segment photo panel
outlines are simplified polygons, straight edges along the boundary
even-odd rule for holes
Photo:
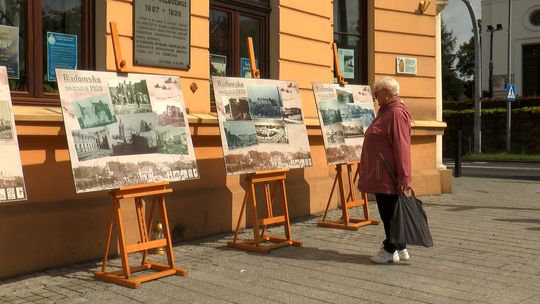
[[[345,138],[351,138],[364,136],[364,132],[363,125],[361,119],[353,119],[346,121],[342,122],[343,131]]]
[[[249,102],[248,98],[240,97],[236,97],[230,98],[232,97],[224,96],[223,99],[223,105],[225,112],[227,122],[228,121],[251,120],[251,116]]]
[[[257,136],[255,126],[252,121],[223,121],[223,127],[225,134],[227,145],[230,150],[247,147],[258,145]]]
[[[185,114],[182,110],[181,105],[175,102],[165,101],[154,102],[154,110],[157,115],[157,126],[183,127],[187,126],[186,125],[186,119]]]
[[[13,128],[11,118],[12,118],[12,114],[10,110],[10,105],[9,101],[5,100],[0,100],[0,141],[9,141],[13,140],[14,136],[13,135]]]
[[[302,106],[297,82],[291,81],[241,78],[221,77],[212,77],[213,85],[216,97],[216,105],[224,154],[226,173],[230,175],[285,168],[300,168],[312,165],[309,143],[303,117]],[[247,106],[240,102],[242,100],[247,100]]]
[[[254,119],[282,119],[281,111],[282,105],[281,97],[279,92],[279,88],[275,85],[247,85],[247,93],[249,100],[251,117]]]
[[[357,85],[346,85],[343,87],[338,84],[317,83],[313,83],[313,90],[319,114],[319,118],[324,136],[325,150],[328,164],[342,164],[347,162],[360,160],[365,130],[370,126],[375,117],[374,105],[369,86]]]
[[[111,135],[113,156],[134,155],[156,153],[158,152],[157,139],[157,135],[154,128],[157,126],[157,115],[152,112],[148,113],[143,113],[128,115],[117,115],[118,123],[113,125],[109,126],[109,131]]]
[[[107,127],[100,127],[91,129],[73,130],[72,133],[73,139],[78,160],[81,162],[88,160],[112,156],[113,152],[112,147],[112,140]]]
[[[186,131],[186,128],[182,128],[166,126],[157,126],[156,129],[157,141],[158,149],[158,153],[163,154],[169,154],[188,155],[188,143]]]
[[[342,115],[340,109],[341,107],[339,103],[335,98],[331,100],[325,100],[317,102],[318,106],[319,112],[322,118],[323,125],[328,125],[342,122]]]
[[[74,101],[72,105],[77,120],[79,124],[80,129],[84,129],[105,126],[116,122],[116,116],[109,101],[109,97],[107,94],[103,94]]]
[[[277,120],[257,120],[255,123],[256,136],[258,143],[263,144],[288,144],[289,142],[287,127],[283,121]]]
[[[142,79],[132,79],[129,78],[125,79],[120,79],[110,80],[108,84],[111,100],[116,114],[131,114],[152,112],[152,109],[146,80]]]
[[[335,124],[326,125],[325,130],[325,136],[327,144],[332,145],[341,144],[345,142],[345,138],[344,131],[342,124],[343,123],[333,123]]]

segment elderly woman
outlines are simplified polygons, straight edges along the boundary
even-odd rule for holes
[[[390,233],[390,224],[394,209],[400,193],[406,193],[410,190],[411,176],[411,161],[410,152],[411,130],[411,114],[403,102],[398,96],[399,92],[399,85],[396,80],[390,77],[384,77],[373,84],[373,94],[380,105],[377,116],[365,133],[360,166],[360,177],[358,187],[361,192],[375,194],[378,208],[383,223],[386,236],[382,247],[377,254],[370,259],[375,263],[381,263],[396,262],[409,259],[409,254],[406,248],[406,244],[398,244],[394,242]],[[380,153],[393,171],[397,179],[397,186],[384,166]]]

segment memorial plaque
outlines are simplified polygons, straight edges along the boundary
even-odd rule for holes
[[[136,0],[134,3],[134,58],[135,64],[140,65],[181,69],[190,69],[190,0]]]

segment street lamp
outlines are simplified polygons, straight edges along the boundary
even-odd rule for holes
[[[497,24],[495,29],[492,25],[487,25],[487,31],[490,32],[490,48],[489,69],[489,80],[488,78],[489,84],[489,98],[493,98],[493,45],[493,32],[500,31],[503,29],[501,24]]]

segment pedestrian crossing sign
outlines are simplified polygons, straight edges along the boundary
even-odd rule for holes
[[[507,100],[508,102],[512,102],[516,100],[515,84],[508,84],[507,87]]]

